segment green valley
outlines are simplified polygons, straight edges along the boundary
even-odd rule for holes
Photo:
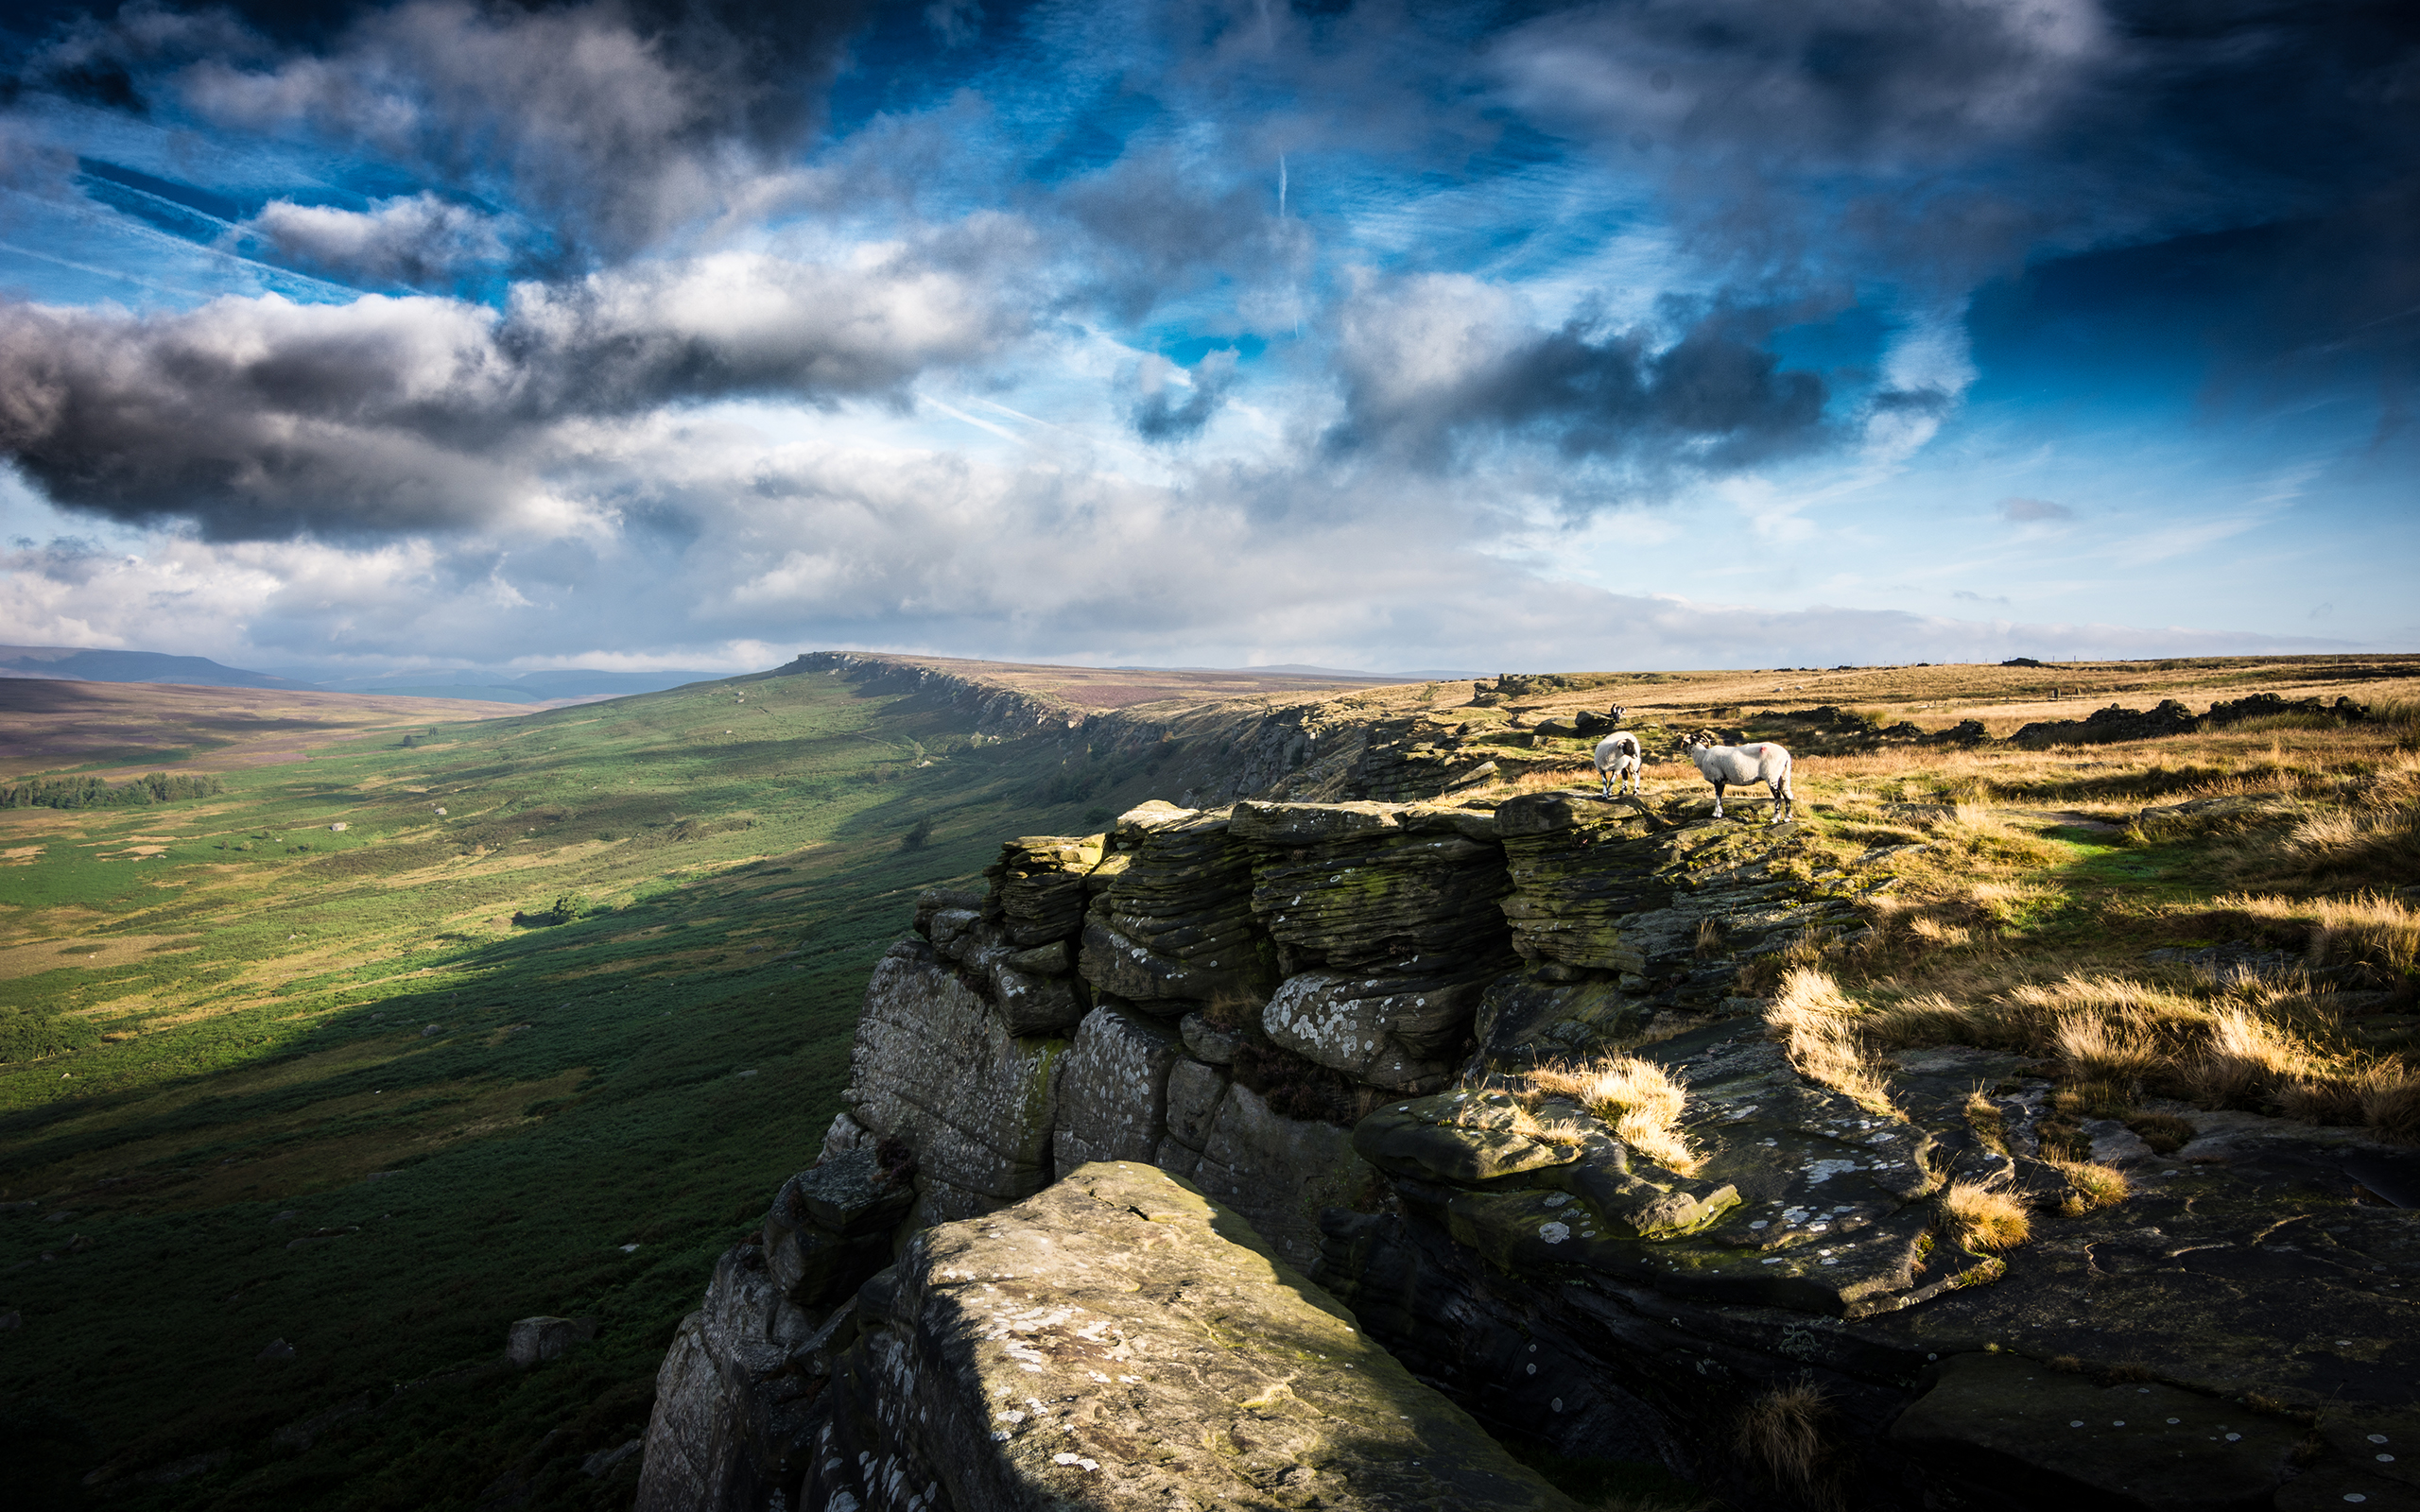
[[[768,674],[516,717],[429,724],[395,714],[291,760],[218,766],[222,794],[134,807],[0,810],[0,1433],[48,1504],[395,1507],[626,1505],[636,1457],[592,1476],[579,1465],[643,1429],[658,1358],[718,1254],[812,1151],[838,1103],[864,976],[925,885],[978,871],[1007,833],[1082,824],[1083,791],[1059,778],[1061,742],[972,740],[968,717],[915,693],[868,693],[831,676]],[[554,1366],[524,1374],[502,1361],[508,1324],[541,1313],[596,1319],[600,1334]]]

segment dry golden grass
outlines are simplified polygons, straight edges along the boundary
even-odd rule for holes
[[[1970,1127],[1986,1148],[2003,1156],[2008,1155],[2005,1112],[1979,1087],[1969,1092],[1962,1110]]]
[[[2295,820],[2290,830],[2246,841],[2231,849],[2226,862],[2231,874],[2252,880],[2395,885],[2420,875],[2420,806],[2408,805],[2383,809],[2334,809],[2307,813]]]
[[[1838,1504],[1837,1492],[1825,1483],[1832,1454],[1824,1439],[1824,1428],[1832,1413],[1826,1391],[1809,1379],[1805,1379],[1770,1390],[1754,1400],[1743,1413],[1734,1439],[1737,1450],[1778,1486],[1796,1490],[1808,1501],[1824,1507]]]
[[[2377,1060],[2317,1075],[2286,1081],[2276,1090],[2276,1100],[2283,1113],[2317,1124],[2365,1125],[2396,1139],[2420,1138],[2420,1071],[2395,1060]]]
[[[2070,1183],[2071,1192],[2062,1204],[2062,1211],[2072,1216],[2122,1202],[2131,1193],[2131,1184],[2123,1173],[2112,1167],[2088,1161],[2059,1161],[2054,1163]]]
[[[1860,1011],[1829,976],[1811,967],[1799,967],[1788,972],[1766,1010],[1766,1022],[1784,1044],[1785,1053],[1800,1074],[1854,1100],[1871,1111],[1893,1117],[1901,1116],[1891,1099],[1888,1081],[1871,1061],[1856,1024]]]
[[[2264,922],[2307,925],[2312,965],[2364,962],[2401,975],[2420,970],[2420,910],[2396,899],[2370,891],[2349,897],[2293,899],[2265,895],[2233,895],[2215,900],[2214,907],[2241,912]],[[2420,867],[2406,875],[2420,877]]]
[[[2031,1218],[2024,1204],[2009,1193],[1991,1184],[1962,1180],[1950,1183],[1940,1197],[1940,1209],[1956,1244],[1970,1251],[2007,1249],[2025,1243],[2031,1235]]]
[[[1538,1068],[1524,1074],[1528,1091],[1533,1094],[1569,1098],[1606,1123],[1616,1136],[1646,1158],[1677,1173],[1692,1173],[1703,1161],[1678,1129],[1687,1101],[1685,1088],[1664,1067],[1634,1057],[1613,1056],[1591,1061]]]
[[[2325,1065],[2324,1058],[2290,1030],[2244,1006],[2222,1006],[2211,1015],[2206,1039],[2198,1056],[2184,1064],[2181,1074],[2190,1095],[2204,1107],[2256,1107],[2262,1096],[2290,1082],[2314,1080]]]
[[[1578,1146],[1585,1142],[1579,1132],[1561,1125],[1548,1124],[1537,1118],[1532,1110],[1525,1106],[1515,1106],[1508,1128],[1510,1132],[1546,1143],[1566,1146]]]
[[[2068,1074],[2081,1078],[2122,1082],[2135,1081],[2162,1066],[2168,1057],[2153,1032],[2128,1018],[2115,1019],[2077,1016],[2059,1021],[2049,1038]]]

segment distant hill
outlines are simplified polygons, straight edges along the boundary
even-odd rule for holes
[[[510,702],[550,702],[562,699],[621,696],[648,693],[730,676],[728,672],[679,669],[647,673],[568,669],[513,675],[472,669],[445,669],[322,680],[313,684],[327,691],[389,696],[482,699]]]
[[[320,679],[308,668],[289,668],[274,673],[230,667],[205,658],[144,651],[41,646],[0,646],[0,677],[119,683],[153,683],[300,691],[303,690],[511,703],[541,703],[636,695],[729,676],[722,672],[684,669],[640,673],[572,669],[515,674],[475,669],[441,669],[334,679]]]
[[[246,688],[300,690],[311,687],[310,683],[224,665],[204,658],[141,651],[37,646],[0,646],[0,676],[104,682],[143,682]]]

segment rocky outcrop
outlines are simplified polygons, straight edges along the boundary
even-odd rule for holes
[[[819,1166],[786,1187],[753,1244],[734,1250],[667,1357],[648,1459],[648,1507],[1327,1504],[1532,1504],[1479,1440],[1421,1430],[1427,1483],[1391,1482],[1337,1438],[1333,1423],[1376,1408],[1322,1372],[1409,1370],[1497,1436],[1569,1461],[1649,1461],[1744,1507],[1954,1507],[2413,1504],[2393,1447],[2420,1434],[2407,1289],[2420,1286],[2420,1233],[2384,1194],[2415,1190],[2414,1159],[2353,1131],[2167,1107],[2166,1156],[2118,1121],[2060,1124],[2048,1070],[2006,1052],[1951,1046],[1899,1054],[1885,1100],[1809,1080],[1741,991],[1760,959],[1810,936],[1847,936],[1882,871],[1824,862],[1797,827],[1704,821],[1685,798],[1658,806],[1564,790],[1491,803],[1249,800],[1211,811],[1148,803],[1098,835],[1010,841],[984,894],[930,892],[870,984],[847,1098]],[[1577,1062],[1617,1049],[1663,1069],[1681,1112],[1657,1133],[1566,1074]],[[2011,1194],[2036,1213],[2033,1242],[2007,1255],[1964,1246],[1942,1194],[1960,1181]],[[1276,1342],[1307,1326],[1335,1347],[1296,1352],[1285,1398],[1265,1391]],[[1807,1454],[1763,1453],[1742,1423],[1792,1417]],[[2134,1183],[2130,1197],[2067,1163],[2080,1140]],[[1461,1486],[1432,1462],[1449,1439],[1484,1475]]]
[[[2199,721],[2184,704],[2169,698],[2150,711],[2127,709],[2114,704],[2093,713],[2083,721],[2039,721],[2027,724],[2009,737],[2011,744],[2037,747],[2058,745],[2101,744],[2192,733]]]
[[[660,1369],[637,1503],[641,1512],[690,1512],[701,1508],[766,1508],[790,1505],[805,1472],[808,1437],[821,1425],[814,1404],[836,1354],[852,1338],[854,1293],[890,1261],[892,1228],[913,1196],[904,1163],[885,1163],[876,1148],[837,1150],[783,1186],[756,1240],[735,1247],[718,1261],[703,1307],[683,1319]]]
[[[913,1239],[896,1268],[857,1301],[856,1341],[833,1365],[802,1501],[805,1506],[982,1509],[1262,1506],[1477,1511],[1574,1506],[1361,1333],[1352,1317],[1267,1248],[1232,1212],[1150,1166],[1124,1162],[1082,1165],[1046,1193],[987,1218],[929,1228]]]
[[[2392,1451],[2360,1445],[2420,1439],[2407,1378],[2419,1363],[2401,1297],[2420,1281],[2420,1239],[2406,1211],[2356,1202],[2355,1163],[2406,1161],[2360,1135],[2243,1114],[2193,1114],[2199,1137],[2165,1158],[2113,1123],[2095,1152],[2127,1170],[2138,1190],[2121,1204],[2058,1216],[2068,1170],[2040,1159],[2050,1085],[2014,1056],[1962,1048],[1903,1053],[1893,1085],[1901,1116],[1883,1116],[1800,1078],[1754,1022],[1715,1023],[1637,1052],[1687,1085],[1698,1166],[1686,1177],[1647,1163],[1581,1118],[1538,1115],[1577,1144],[1554,1146],[1512,1133],[1507,1101],[1468,1093],[1396,1106],[1361,1124],[1356,1145],[1392,1176],[1397,1212],[1330,1212],[1319,1277],[1383,1343],[1500,1434],[1544,1436],[1558,1452],[1656,1459],[1738,1505],[2203,1507],[2413,1503]],[[2039,1212],[2034,1242],[2004,1258],[1959,1249],[1934,1205],[1939,1190],[1962,1178],[2029,1194]],[[1738,1452],[1742,1414],[1778,1390],[1816,1402],[1824,1463],[1798,1480]],[[1989,1087],[2007,1153],[1979,1140],[1968,1099]],[[2308,1429],[2312,1418],[2367,1423],[2344,1447]]]
[[[2213,702],[2204,717],[2212,726],[2222,727],[2251,719],[2287,715],[2327,719],[2345,724],[2362,723],[2368,716],[2368,707],[2342,695],[2331,702],[2314,696],[2291,700],[2273,693],[2258,693],[2238,699]]]

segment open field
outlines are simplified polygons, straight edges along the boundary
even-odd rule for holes
[[[437,700],[312,692],[0,678],[0,782],[32,773],[95,772],[120,777],[172,765],[185,771],[215,771],[307,759],[358,742],[441,723],[495,716],[513,706],[464,699]]]
[[[2034,721],[2080,719],[2113,702],[2146,709],[2169,697],[2200,709],[2216,700],[2271,692],[2288,699],[2346,696],[2362,702],[2420,699],[2420,657],[2398,655],[2342,656],[2203,658],[2148,662],[2055,662],[2031,666],[1960,664],[1723,671],[1546,675],[1510,700],[1512,707],[1541,716],[1621,703],[1636,721],[1735,723],[1758,712],[1831,705],[1873,714],[1883,725],[1907,720],[1930,730],[1976,717],[1995,738]],[[1470,683],[1439,684],[1435,702],[1448,706],[1467,699]]]
[[[397,699],[90,685],[93,701],[11,721],[6,775],[213,770],[224,794],[120,810],[0,810],[0,1446],[54,1503],[156,1507],[626,1506],[636,1460],[591,1477],[580,1462],[637,1434],[663,1348],[719,1254],[813,1151],[837,1106],[865,974],[925,885],[974,876],[1017,833],[1082,833],[1158,790],[1165,753],[1094,757],[1066,731],[977,744],[942,702],[770,673],[542,713]],[[1835,1016],[1845,1075],[1928,1035],[1989,1033],[2065,1066],[2078,1105],[2148,1119],[2199,1096],[2356,1116],[2411,1052],[2420,665],[2410,659],[2270,659],[2171,663],[1573,676],[1500,706],[1517,722],[1621,700],[1636,724],[1756,724],[1756,712],[1829,703],[1937,730],[1977,717],[1996,732],[2122,702],[2348,695],[2391,716],[2353,725],[2299,716],[2095,747],[1891,747],[1802,760],[1797,776],[1810,868],[1885,854],[1898,881],[1866,901],[1861,936],[1806,940],[1740,987]],[[1237,692],[1211,674],[1096,684],[1082,669],[966,667],[1086,708]],[[2190,963],[2145,957],[2231,943],[2302,953],[2325,976],[2244,988]],[[596,1318],[597,1341],[527,1375],[499,1363],[507,1324],[539,1312]],[[1461,718],[1470,683],[1368,689],[1338,698],[1357,718]],[[1651,765],[1651,803],[1702,809],[1710,795],[1691,769]],[[1535,747],[1546,765],[1478,793],[1573,782],[1580,770]]]
[[[808,1161],[837,1104],[865,971],[906,919],[915,888],[980,869],[1005,833],[1080,822],[1047,801],[1058,752],[1043,740],[974,747],[942,713],[817,678],[764,676],[538,714],[449,723],[426,701],[317,697],[262,743],[237,727],[217,752],[224,795],[131,809],[0,811],[0,1302],[24,1324],[0,1335],[0,1435],[63,1470],[112,1469],[111,1505],[462,1506],[538,1447],[528,1506],[625,1504],[635,1461],[603,1480],[578,1473],[581,1455],[628,1440],[643,1425],[659,1352],[719,1252],[788,1172]],[[509,1321],[541,1312],[597,1317],[603,1333],[564,1366],[526,1377],[496,1365]],[[95,688],[109,720],[147,692],[196,729],[231,700],[225,690]],[[268,1432],[368,1397],[372,1405],[294,1451],[268,1451]],[[201,1478],[157,1484],[138,1477],[234,1446],[242,1459]],[[92,754],[72,709],[56,711],[54,767]],[[274,1339],[293,1346],[291,1363],[255,1362]],[[291,742],[308,760],[248,761]]]

